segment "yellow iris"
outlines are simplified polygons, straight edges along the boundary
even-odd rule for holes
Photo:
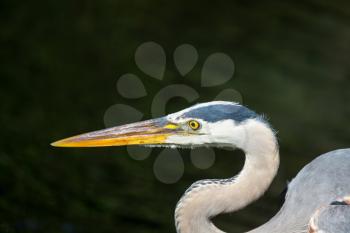
[[[200,128],[200,123],[198,121],[194,120],[190,120],[188,123],[189,127],[193,130],[196,130]]]

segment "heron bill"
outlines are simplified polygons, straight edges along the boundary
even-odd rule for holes
[[[61,140],[52,143],[51,145],[57,147],[101,147],[114,146],[137,145],[149,145],[166,144],[166,140],[169,136],[174,134],[178,132],[175,124],[171,123],[170,124],[162,118],[157,118],[159,119],[150,120],[134,123],[124,125],[91,132],[71,137]]]

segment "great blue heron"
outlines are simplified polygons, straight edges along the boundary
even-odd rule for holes
[[[175,215],[176,228],[178,233],[224,233],[212,224],[210,219],[219,214],[231,212],[241,209],[261,196],[266,191],[277,172],[279,165],[279,149],[274,131],[263,117],[245,107],[235,103],[220,101],[216,101],[196,105],[178,112],[159,118],[87,133],[55,142],[52,146],[69,147],[89,147],[135,145],[167,146],[172,147],[187,147],[191,148],[201,146],[228,147],[241,148],[245,153],[245,163],[241,172],[236,176],[226,179],[210,179],[198,181],[189,187],[176,206]],[[289,185],[284,204],[278,213],[267,223],[249,232],[252,233],[294,233],[301,232],[350,233],[350,149],[341,149],[324,154],[318,157],[302,169]]]

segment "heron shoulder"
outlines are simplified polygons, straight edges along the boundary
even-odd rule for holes
[[[305,184],[322,186],[323,185],[331,185],[331,183],[337,183],[338,181],[347,180],[350,175],[350,148],[346,149],[341,149],[332,151],[321,155],[316,158],[308,164],[304,166],[294,179],[292,180],[288,186],[289,190],[295,188],[300,181]],[[314,183],[318,181],[321,183]]]
[[[350,191],[349,181],[350,173],[350,149],[342,149],[338,150],[332,151],[318,157],[304,167],[290,183],[288,189],[285,200],[285,205],[289,207],[283,210],[294,214],[289,215],[294,217],[297,222],[300,222],[302,218],[307,219],[321,205],[327,205],[336,199],[343,196],[349,195]]]

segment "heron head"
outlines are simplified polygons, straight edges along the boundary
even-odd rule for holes
[[[52,143],[53,146],[64,147],[93,147],[112,146],[135,145],[163,146],[178,147],[215,146],[231,146],[233,143],[240,144],[244,133],[244,123],[250,120],[258,120],[259,116],[254,112],[245,107],[235,103],[223,101],[213,101],[215,102],[202,103],[172,114],[159,118],[110,128],[83,134],[65,139]]]

